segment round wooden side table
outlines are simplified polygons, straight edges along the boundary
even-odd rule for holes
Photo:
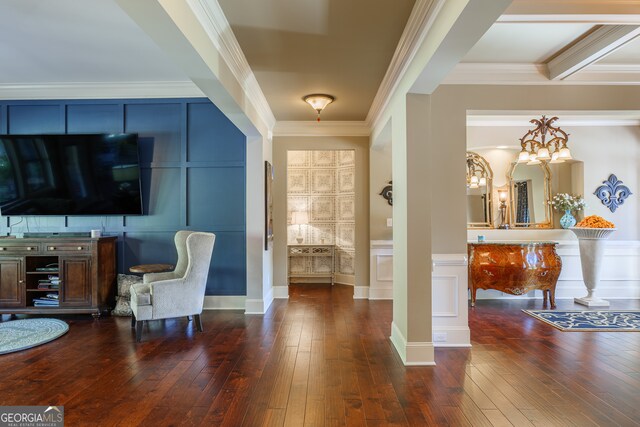
[[[142,274],[151,273],[155,273],[171,271],[174,269],[174,265],[166,264],[144,264],[140,265],[131,266],[128,270],[132,273]]]

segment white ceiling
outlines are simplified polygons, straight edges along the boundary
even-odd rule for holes
[[[5,0],[0,3],[0,84],[61,83],[90,82],[136,82],[187,81],[186,77],[133,21],[111,0]]]
[[[595,26],[592,24],[538,23],[499,23],[493,25],[461,61],[471,63],[542,63],[546,61],[565,46],[578,39],[591,30]]]

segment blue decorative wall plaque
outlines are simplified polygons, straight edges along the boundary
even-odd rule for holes
[[[602,203],[609,208],[611,212],[615,212],[618,206],[622,205],[627,197],[632,194],[630,190],[627,186],[623,185],[623,181],[620,180],[612,173],[607,180],[602,182],[605,184],[598,187],[594,194],[600,199]]]

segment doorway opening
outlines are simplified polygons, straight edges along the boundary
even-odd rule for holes
[[[319,283],[342,284],[355,286],[355,265],[356,207],[355,198],[356,162],[355,150],[288,150],[287,155],[287,266],[288,284],[299,283]]]

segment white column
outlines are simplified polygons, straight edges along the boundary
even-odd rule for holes
[[[435,365],[432,337],[431,232],[431,184],[429,146],[430,95],[410,95],[394,109],[392,122],[393,201],[394,235],[393,282],[393,318],[391,339],[405,365]]]

